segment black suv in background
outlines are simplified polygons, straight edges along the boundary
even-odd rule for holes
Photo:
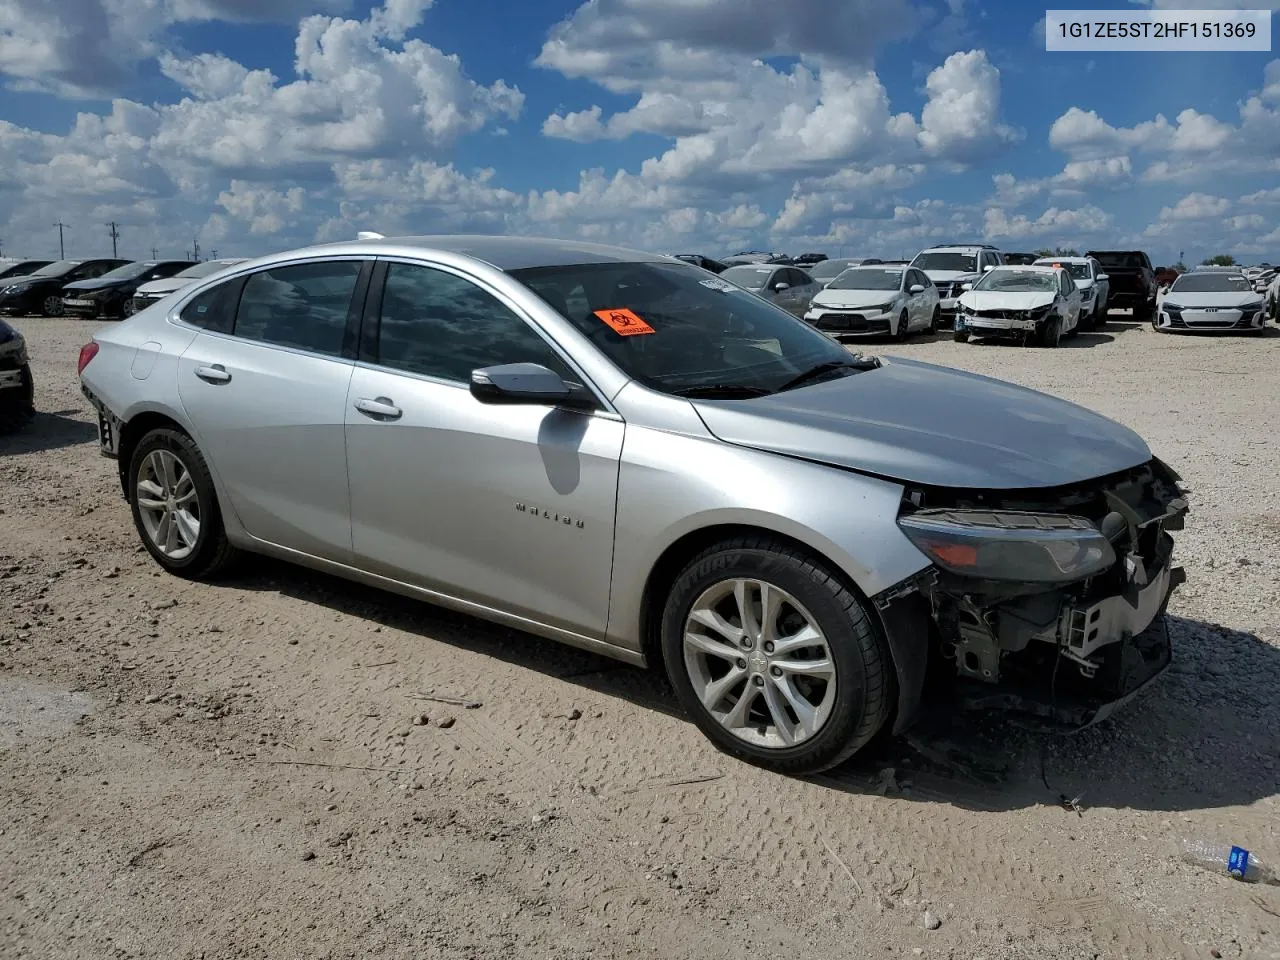
[[[46,260],[20,260],[16,261],[0,261],[0,286],[4,285],[2,281],[8,280],[9,278],[28,275],[48,265],[53,261]]]
[[[133,295],[143,283],[167,278],[194,265],[193,261],[173,260],[149,260],[127,263],[97,277],[67,284],[63,290],[62,309],[67,315],[100,318],[114,318],[131,316],[134,311]]]
[[[130,261],[120,259],[65,260],[56,261],[26,276],[12,277],[0,282],[0,314],[58,316],[62,308],[62,290],[69,283],[98,277]]]
[[[1091,251],[1084,256],[1096,259],[1108,276],[1109,290],[1107,298],[1107,309],[1132,308],[1134,321],[1149,322],[1155,317],[1158,286],[1155,277],[1155,271],[1147,254],[1141,251]]]

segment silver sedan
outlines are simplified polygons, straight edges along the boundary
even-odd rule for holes
[[[918,714],[928,673],[951,676],[950,697],[1078,724],[1106,715],[1169,665],[1163,606],[1182,574],[1172,563],[1172,537],[1187,508],[1174,475],[1131,430],[1068,403],[995,380],[903,359],[861,358],[757,295],[678,260],[589,244],[509,238],[448,237],[372,239],[300,250],[235,265],[97,333],[80,354],[81,387],[98,411],[101,450],[118,461],[120,483],[144,547],[163,569],[185,578],[214,578],[246,550],[385,588],[640,665],[664,666],[682,706],[715,744],[737,757],[788,773],[808,773],[839,764],[879,732],[902,732]]]

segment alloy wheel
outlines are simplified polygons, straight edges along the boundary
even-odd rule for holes
[[[156,549],[170,560],[182,560],[188,557],[196,547],[200,536],[201,514],[199,499],[192,475],[184,463],[171,450],[157,449],[151,452],[141,464],[136,481],[136,499],[143,528]]]
[[[695,600],[686,619],[683,640],[684,664],[695,693],[710,716],[734,737],[758,747],[787,748],[805,742],[821,731],[831,714],[836,698],[836,670],[827,639],[813,617],[787,592],[764,580],[740,578],[722,581],[710,587]]]
[[[62,301],[60,297],[52,295],[47,297],[43,300],[42,307],[43,313],[47,316],[56,316],[62,311]]]

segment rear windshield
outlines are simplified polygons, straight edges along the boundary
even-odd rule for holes
[[[1130,252],[1097,252],[1088,254],[1107,267],[1117,267],[1123,269],[1141,269],[1146,265],[1142,253]]]
[[[811,277],[818,280],[823,280],[836,277],[848,267],[856,265],[859,261],[848,259],[835,259],[821,262],[812,267],[809,272]]]

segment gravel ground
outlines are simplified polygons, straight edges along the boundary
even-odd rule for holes
[[[1242,884],[1178,861],[1177,838],[1196,835],[1243,844],[1274,864],[1280,860],[1280,455],[1271,435],[1280,405],[1280,338],[1163,337],[1119,314],[1104,333],[1079,335],[1056,351],[932,340],[876,348],[1004,377],[1088,405],[1137,429],[1192,487],[1193,510],[1178,545],[1189,579],[1172,603],[1176,666],[1158,686],[1122,715],[1076,737],[1041,738],[996,718],[930,720],[907,739],[821,779],[791,781],[727,760],[678,715],[660,678],[509,630],[263,560],[222,585],[191,584],[162,574],[140,548],[110,462],[100,457],[73,365],[93,325],[69,320],[18,320],[33,354],[40,417],[23,434],[0,443],[0,957],[78,957],[698,958],[965,957],[1280,957],[1280,888]]]

